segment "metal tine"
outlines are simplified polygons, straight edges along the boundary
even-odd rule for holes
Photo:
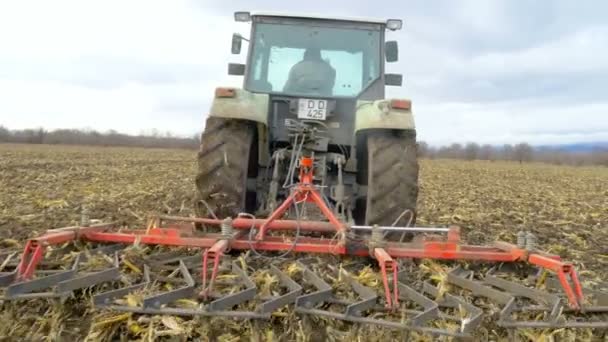
[[[417,292],[406,286],[400,286],[400,289],[404,290],[404,297],[410,298],[410,296],[421,302],[422,306],[428,308],[428,314],[426,309],[418,320],[410,320],[406,322],[400,322],[357,315],[352,315],[315,308],[313,308],[324,302],[330,302],[332,295],[332,289],[330,285],[304,265],[300,263],[305,280],[313,284],[319,290],[312,293],[303,295],[296,299],[296,312],[306,314],[323,316],[358,323],[376,325],[391,328],[391,329],[416,331],[433,335],[440,335],[456,337],[464,339],[469,339],[471,335],[467,333],[455,332],[444,329],[422,326],[417,323],[424,322],[436,315],[437,304],[427,298],[423,299],[413,294]],[[408,293],[410,289],[413,293]],[[418,315],[421,312],[416,311]]]
[[[604,329],[608,328],[608,321],[568,321],[560,318],[563,307],[561,305],[550,307],[550,313],[548,307],[529,307],[519,308],[516,302],[516,296],[524,297],[535,300],[532,295],[536,293],[535,291],[529,292],[529,289],[517,284],[509,286],[507,281],[502,282],[493,280],[490,275],[490,283],[508,287],[510,289],[514,289],[513,294],[496,290],[488,286],[484,282],[467,279],[472,272],[457,268],[448,273],[448,281],[453,284],[471,291],[474,295],[486,297],[504,305],[499,316],[498,325],[505,328],[595,328]],[[548,318],[541,321],[535,321],[515,320],[510,317],[514,312],[531,311],[545,311],[549,312]],[[545,295],[542,299],[550,298]],[[520,293],[525,293],[525,295],[520,295]]]
[[[359,283],[355,280],[348,274],[342,270],[339,272],[343,272],[343,276],[347,278],[349,283],[352,288],[357,294],[361,300],[352,304],[348,305],[345,311],[345,316],[361,316],[361,313],[372,308],[376,305],[378,296],[374,290]]]
[[[144,273],[142,281],[140,283],[126,287],[108,291],[93,296],[93,303],[95,307],[113,308],[117,310],[122,311],[119,306],[112,305],[115,299],[121,298],[130,293],[146,288],[151,282],[149,267],[146,265],[144,265]]]
[[[505,305],[514,297],[509,294],[501,291],[499,291],[485,285],[479,281],[467,279],[473,272],[465,270],[458,266],[449,272],[447,278],[449,283],[453,284],[470,291],[475,295],[489,298],[500,304]]]
[[[464,308],[468,314],[468,317],[464,319],[460,319],[456,317],[449,317],[452,318],[457,318],[460,322],[461,325],[460,330],[461,333],[469,334],[475,330],[482,322],[483,316],[483,310],[467,302],[462,298],[448,293],[444,293],[442,301],[436,302],[438,305],[453,308]],[[422,292],[436,298],[439,294],[439,289],[427,282],[424,282]]]
[[[16,271],[8,272],[4,272],[0,273],[0,287],[5,287],[12,283],[15,280],[17,272]]]
[[[16,283],[8,286],[6,293],[6,298],[11,299],[67,297],[74,290],[91,286],[116,279],[120,276],[118,262],[117,252],[125,247],[119,245],[109,245],[78,253],[70,270],[52,270],[38,271],[39,275],[45,275],[35,279]],[[114,252],[114,257],[110,268],[105,270],[79,275],[79,271],[81,264],[87,261],[90,255],[97,254],[106,254]],[[14,272],[5,278],[0,278],[0,284],[14,280],[16,273]],[[52,289],[51,291],[39,292],[35,292],[46,289]]]
[[[306,265],[299,261],[296,263],[303,272],[302,277],[303,275],[304,280],[312,284],[318,290],[308,294],[304,294],[296,298],[296,312],[299,308],[306,309],[310,309],[332,297],[332,287],[328,284],[320,277],[315,273],[310,270]]]
[[[302,287],[296,282],[283,272],[275,265],[271,265],[270,270],[279,280],[280,284],[288,290],[288,292],[282,295],[274,297],[266,301],[260,305],[260,313],[266,315],[270,315],[274,311],[284,306],[295,302],[297,297],[301,295],[302,291]]]
[[[0,262],[0,287],[4,287],[8,285],[13,282],[16,276],[16,267],[19,261],[19,255],[18,251],[10,252],[9,251],[5,252],[3,250],[2,255],[2,262]],[[4,271],[10,265],[12,269],[11,271]],[[17,262],[13,265],[15,266],[11,265],[12,260]]]
[[[208,305],[207,310],[211,312],[214,311],[220,311],[228,309],[234,306],[254,299],[257,292],[257,288],[255,284],[248,276],[245,270],[240,268],[234,260],[232,263],[232,272],[236,274],[241,282],[245,285],[244,289],[235,293],[224,296],[213,301]]]
[[[191,297],[193,296],[195,288],[195,282],[192,277],[189,271],[185,265],[181,260],[179,266],[179,270],[182,276],[186,283],[186,286],[173,290],[146,297],[143,301],[143,309],[152,308],[159,308],[163,305],[173,302],[179,299]]]
[[[74,277],[74,278],[57,283],[56,292],[66,295],[77,289],[89,287],[102,283],[120,279],[120,273],[118,257],[118,253],[116,251],[114,255],[112,267],[105,270],[98,271]]]
[[[45,298],[60,297],[61,295],[56,292],[45,292],[33,293],[33,292],[51,288],[63,281],[70,279],[76,274],[80,261],[81,256],[79,253],[76,257],[72,266],[69,270],[60,270],[49,275],[30,280],[14,283],[8,286],[5,293],[5,299],[36,298]]]
[[[546,306],[547,307],[537,308],[542,311],[551,311],[546,321],[553,321],[557,320],[563,308],[560,297],[546,292],[531,288],[503,279],[488,274],[484,279],[484,283],[494,286],[512,294],[530,299]],[[505,310],[501,316],[506,319],[515,311],[519,311],[516,307],[515,300],[511,300],[505,307]],[[521,309],[526,311],[526,308]]]
[[[404,284],[400,281],[398,282],[399,294],[399,299],[406,299],[414,302],[423,308],[424,310],[418,313],[417,315],[410,319],[411,323],[416,326],[422,326],[429,320],[438,317],[439,313],[438,304],[412,288]]]

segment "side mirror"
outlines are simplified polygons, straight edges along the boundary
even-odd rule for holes
[[[245,64],[235,63],[229,63],[228,66],[228,74],[231,75],[244,75],[245,73]]]
[[[385,57],[387,62],[394,62],[398,61],[398,45],[397,41],[387,41],[385,44]]]
[[[402,86],[403,76],[400,74],[385,74],[385,85],[392,86]]]
[[[242,37],[239,34],[235,33],[232,35],[231,50],[232,54],[240,54],[241,50],[242,41]]]

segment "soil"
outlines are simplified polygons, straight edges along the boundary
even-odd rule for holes
[[[501,162],[422,160],[420,164],[420,187],[417,226],[459,224],[470,243],[487,244],[497,239],[515,243],[518,231],[524,230],[535,234],[540,249],[554,253],[574,262],[585,286],[600,288],[608,277],[608,169],[599,167],[573,167]],[[91,218],[132,226],[144,226],[147,215],[154,213],[191,216],[195,197],[196,151],[181,150],[17,145],[0,145],[0,250],[17,250],[26,238],[42,233],[47,229],[78,224],[84,206]],[[37,340],[45,336],[51,340],[113,339],[121,335],[143,340],[148,331],[165,331],[167,340],[183,340],[186,336],[203,338],[210,333],[219,341],[258,340],[275,340],[282,336],[303,340],[313,331],[320,336],[336,340],[360,338],[379,340],[400,337],[392,333],[372,327],[355,328],[351,325],[327,319],[300,318],[287,309],[282,316],[263,323],[240,322],[205,318],[190,320],[172,317],[119,316],[115,313],[97,312],[88,307],[85,301],[72,298],[62,305],[46,301],[32,301],[26,306],[0,303],[0,339],[16,338]],[[596,338],[587,331],[577,332],[566,330],[553,335],[549,332],[526,332],[519,335],[521,340],[556,337],[582,340]],[[483,340],[500,340],[506,336],[495,332],[490,319]],[[99,325],[111,318],[117,323]],[[415,268],[416,272],[424,273],[424,268]],[[102,326],[104,334],[93,328]],[[180,333],[172,337],[167,331]],[[85,298],[90,294],[78,293]]]

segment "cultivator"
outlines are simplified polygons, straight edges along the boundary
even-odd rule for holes
[[[77,291],[94,288],[93,303],[96,308],[152,315],[220,316],[238,319],[266,319],[283,314],[290,307],[298,314],[379,326],[425,334],[470,337],[493,310],[497,317],[493,324],[511,330],[521,328],[608,328],[608,294],[583,288],[573,265],[555,256],[526,248],[521,240],[519,246],[497,241],[491,246],[466,245],[461,241],[459,228],[388,227],[347,225],[334,216],[312,182],[312,164],[304,157],[301,163],[300,183],[268,219],[260,219],[247,215],[223,219],[158,216],[145,229],[128,229],[109,224],[84,225],[50,230],[41,236],[28,241],[21,255],[14,251],[1,254],[0,285],[4,287],[3,299],[7,301],[41,298],[67,298]],[[326,217],[326,221],[283,220],[279,220],[289,208],[304,203],[314,203]],[[411,259],[428,259],[462,261],[447,272],[437,268],[425,277],[414,277],[425,264],[415,265]],[[386,232],[415,234],[411,242],[396,242],[383,239]],[[330,255],[322,261],[305,253]],[[294,252],[296,258],[284,258],[288,252]],[[537,270],[536,274],[522,273],[531,269]],[[482,272],[488,262],[494,266]],[[239,256],[231,256],[237,251],[245,251]],[[204,225],[204,230],[196,229],[196,225]]]

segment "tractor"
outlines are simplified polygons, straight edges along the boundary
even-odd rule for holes
[[[398,46],[396,41],[386,41],[386,33],[402,29],[402,20],[349,19],[261,13],[235,12],[236,22],[251,22],[250,39],[235,33],[232,37],[232,54],[240,54],[243,40],[248,43],[246,64],[228,64],[228,74],[243,76],[243,88],[217,87],[201,139],[196,184],[200,197],[196,206],[198,215],[204,218],[212,213],[220,217],[235,216],[242,212],[265,214],[273,211],[293,186],[300,155],[313,158],[315,170],[314,183],[319,186],[322,196],[337,216],[352,224],[383,225],[396,224],[399,217],[410,224],[414,224],[418,185],[418,170],[416,134],[410,101],[405,99],[385,99],[385,86],[402,86],[402,75],[386,73],[386,64],[398,61]],[[305,217],[312,218],[316,214],[312,211]]]
[[[104,330],[109,323],[127,321],[122,337],[141,333],[135,322],[153,321],[140,315],[162,316],[167,327],[175,326],[166,315],[211,318],[188,324],[211,328],[202,332],[206,339],[221,340],[230,320],[249,320],[253,324],[236,325],[258,336],[267,328],[281,334],[278,340],[300,340],[302,327],[309,327],[307,340],[330,340],[329,320],[343,321],[345,330],[361,325],[387,328],[391,333],[373,328],[352,330],[360,340],[401,339],[445,336],[461,340],[490,340],[487,332],[501,329],[515,341],[516,331],[580,329],[605,336],[608,326],[608,294],[599,286],[580,280],[574,264],[537,248],[535,235],[520,230],[516,244],[497,240],[488,245],[470,245],[461,239],[460,227],[415,227],[419,169],[417,157],[416,132],[409,99],[385,99],[385,86],[401,86],[403,76],[384,72],[386,63],[398,61],[397,42],[385,40],[385,34],[402,28],[402,20],[350,19],[264,13],[235,12],[235,21],[252,23],[249,38],[233,34],[231,52],[239,55],[244,41],[248,44],[246,64],[228,64],[229,75],[244,76],[243,88],[217,87],[201,139],[196,180],[195,218],[155,214],[144,228],[125,227],[117,222],[93,223],[84,212],[79,226],[52,229],[27,241],[22,252],[0,249],[0,302],[14,308],[24,300],[53,299],[60,303],[76,297],[103,312],[126,312],[96,323]],[[435,262],[440,260],[450,265],[449,271]]]

